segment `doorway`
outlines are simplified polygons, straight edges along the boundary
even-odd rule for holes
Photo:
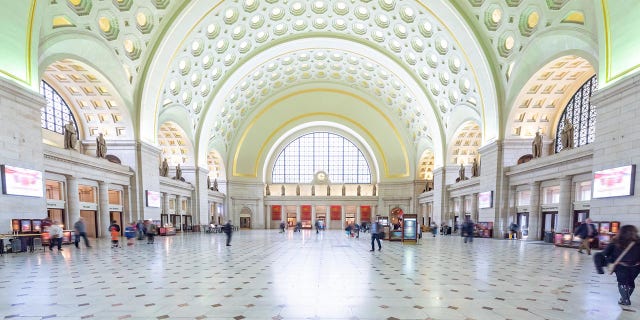
[[[243,229],[250,229],[251,227],[251,218],[249,217],[240,217],[240,228]]]
[[[517,213],[517,223],[520,227],[521,233],[522,238],[528,237],[529,229],[529,212],[520,212],[522,213]]]
[[[64,210],[60,209],[47,209],[47,214],[49,218],[52,222],[54,221],[58,221],[58,223],[59,223],[65,224],[65,219]],[[65,226],[64,230],[65,229],[69,229],[70,226]],[[72,223],[76,222],[74,221],[75,222],[70,222]]]
[[[176,231],[181,231],[181,215],[172,214],[171,216],[170,214],[171,224],[175,227]]]
[[[183,230],[186,231],[191,231],[193,230],[192,221],[192,216],[190,215],[184,215],[184,223]]]
[[[97,234],[98,229],[97,220],[97,212],[95,211],[81,210],[80,213],[80,217],[82,217],[85,223],[87,237],[96,238],[98,233]]]
[[[558,213],[556,212],[543,212],[542,214],[543,218],[543,222],[541,230],[540,238],[544,240],[546,233],[552,233],[554,232],[558,222]]]

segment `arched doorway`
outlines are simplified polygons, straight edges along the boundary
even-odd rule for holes
[[[240,213],[240,226],[238,226],[242,229],[251,229],[251,221],[252,211],[247,207],[243,207]]]

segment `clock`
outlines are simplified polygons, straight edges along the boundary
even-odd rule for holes
[[[321,171],[320,171],[315,174],[315,180],[318,182],[326,182],[327,180],[327,176],[325,172]]]

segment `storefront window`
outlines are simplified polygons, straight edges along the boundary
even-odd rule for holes
[[[560,186],[553,186],[551,187],[547,187],[542,189],[543,195],[543,204],[555,204],[559,203],[560,190]]]
[[[575,200],[578,201],[587,201],[591,200],[591,181],[585,181],[583,182],[578,182],[576,185],[576,196]]]
[[[115,190],[109,190],[108,192],[109,204],[114,205],[120,205],[122,204],[121,197],[121,191]]]
[[[517,191],[516,196],[516,205],[519,206],[526,206],[530,205],[531,201],[531,191],[529,190],[524,190],[520,191]]]
[[[79,200],[80,202],[95,203],[96,203],[96,201],[95,188],[90,186],[80,185],[78,186]]]
[[[49,200],[62,200],[62,183],[57,181],[47,180],[46,183],[46,198]]]

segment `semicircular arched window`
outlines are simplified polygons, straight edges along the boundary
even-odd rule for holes
[[[40,84],[40,92],[46,100],[46,106],[41,109],[41,127],[59,134],[64,134],[64,125],[70,121],[74,124],[76,130],[79,133],[76,121],[71,112],[69,107],[62,97],[58,93],[57,91],[46,82],[43,79]]]
[[[277,157],[272,170],[272,183],[312,183],[315,173],[322,171],[328,175],[328,180],[333,184],[371,184],[371,174],[370,167],[362,152],[354,143],[342,136],[328,132],[313,132],[299,137],[288,144]]]
[[[595,138],[596,114],[595,106],[591,106],[590,98],[598,86],[597,76],[593,76],[581,86],[567,104],[559,120],[555,140],[555,153],[560,152],[563,148],[561,134],[564,127],[565,118],[574,126],[574,148],[576,148],[593,142]]]

